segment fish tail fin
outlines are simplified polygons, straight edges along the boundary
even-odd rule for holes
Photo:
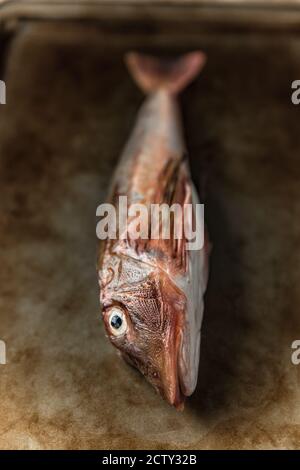
[[[203,67],[206,61],[206,55],[202,52],[196,51],[180,56],[179,58],[171,60],[162,59],[134,52],[127,53],[125,57],[125,61],[132,76],[141,89],[147,94],[154,92],[160,89],[164,89],[173,94],[178,94],[196,77]]]

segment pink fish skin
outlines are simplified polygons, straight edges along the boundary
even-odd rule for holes
[[[167,401],[178,409],[183,409],[185,398],[193,393],[197,383],[203,310],[203,296],[206,289],[208,273],[209,244],[206,237],[202,250],[187,251],[185,241],[175,240],[172,236],[170,240],[136,239],[127,239],[108,240],[101,242],[98,259],[98,270],[102,315],[107,335],[113,345],[119,350],[126,361],[135,366]],[[180,114],[176,95],[188,85],[205,65],[205,55],[201,52],[192,52],[173,60],[159,59],[136,53],[128,53],[125,60],[134,80],[148,96],[139,112],[135,126],[124,150],[114,176],[111,190],[110,199],[118,210],[118,196],[128,196],[128,204],[134,203],[151,204],[195,203],[199,201],[191,179],[183,136]]]

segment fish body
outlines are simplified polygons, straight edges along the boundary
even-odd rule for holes
[[[203,299],[208,277],[208,238],[201,249],[187,251],[185,239],[177,239],[172,232],[169,240],[149,237],[133,239],[128,236],[122,237],[119,230],[119,238],[103,240],[98,259],[98,269],[102,314],[107,334],[112,343],[122,354],[126,361],[136,367],[168,402],[178,408],[182,408],[185,398],[193,393],[197,383],[200,349],[201,327],[204,307]],[[119,196],[126,196],[128,204],[140,204],[147,208],[154,204],[181,205],[199,203],[198,196],[191,180],[176,94],[190,82],[203,66],[205,59],[203,53],[195,52],[170,62],[132,53],[127,55],[127,63],[135,80],[148,95],[138,114],[135,126],[122,155],[113,179],[110,198],[119,215],[120,209]],[[127,217],[127,228],[135,223],[134,218]],[[173,223],[177,224],[175,213]]]

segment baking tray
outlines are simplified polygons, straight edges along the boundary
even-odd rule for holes
[[[163,14],[169,2],[153,2],[153,9],[144,5],[143,14],[126,1],[118,3],[120,10],[98,9],[98,14],[89,19],[82,9],[58,15],[33,8],[43,2],[23,2],[22,9],[16,9],[17,2],[6,2],[1,45],[1,77],[7,84],[7,104],[0,107],[0,234],[1,256],[0,285],[0,337],[7,345],[7,364],[0,367],[0,447],[24,449],[84,448],[121,449],[193,449],[298,448],[300,440],[299,368],[291,363],[291,343],[300,336],[299,312],[300,252],[298,246],[300,235],[300,162],[299,108],[291,103],[291,82],[300,77],[300,45],[297,22],[293,20],[297,2],[290,3],[280,21],[271,8],[265,1],[274,22],[249,21],[259,4],[239,2],[206,2],[206,8],[214,8],[216,19],[209,19],[203,2],[190,2],[189,12],[198,11],[192,28],[187,20],[172,14],[169,19]],[[212,243],[211,272],[206,300],[198,388],[182,413],[168,407],[138,373],[119,359],[105,337],[100,318],[95,262],[96,258],[95,207],[105,199],[108,183],[143,97],[128,75],[122,59],[125,50],[132,49],[176,54],[194,48],[204,49],[208,55],[208,65],[199,78],[181,97],[193,178],[205,200],[205,214]],[[235,8],[234,18],[227,13]]]

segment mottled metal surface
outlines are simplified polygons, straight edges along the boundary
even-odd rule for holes
[[[104,29],[113,25],[118,29],[127,28],[129,22],[131,29],[137,29],[146,25],[146,30],[156,31],[162,25],[177,24],[177,34],[180,30],[185,35],[189,35],[192,30],[225,31],[236,29],[240,31],[263,31],[267,30],[276,31],[299,31],[300,0],[191,0],[187,1],[179,0],[154,0],[150,2],[146,0],[76,0],[57,0],[53,2],[46,0],[0,0],[0,22],[4,22],[8,25],[16,20],[25,19],[57,19],[101,21]],[[184,27],[188,23],[188,28]]]
[[[35,448],[294,448],[300,445],[299,379],[300,368],[291,364],[291,341],[299,338],[300,218],[299,108],[290,103],[290,83],[300,75],[300,42],[296,36],[274,36],[228,35],[222,39],[195,35],[191,44],[178,43],[158,34],[145,38],[145,46],[167,47],[175,52],[203,46],[209,58],[205,71],[182,97],[194,181],[200,185],[206,179],[206,215],[213,246],[211,273],[206,300],[198,389],[181,414],[160,399],[140,375],[120,360],[105,338],[99,316],[96,272],[95,208],[104,198],[112,172],[143,97],[132,82],[121,60],[124,47],[142,46],[144,38],[131,35],[121,44],[117,38],[105,38],[93,29],[41,26],[25,29],[16,39],[11,48],[6,71],[7,105],[0,108],[0,234],[1,258],[0,281],[0,338],[6,341],[8,364],[0,367],[0,448]]]

